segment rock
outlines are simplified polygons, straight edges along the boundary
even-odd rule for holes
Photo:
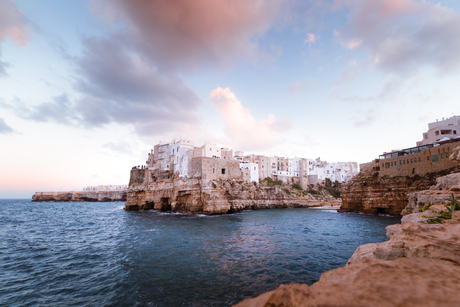
[[[343,204],[339,212],[359,212],[377,214],[382,214],[399,215],[407,206],[409,202],[408,193],[411,193],[428,189],[433,183],[428,180],[414,180],[410,178],[403,177],[387,178],[383,178],[372,176],[365,177],[357,175],[349,183],[342,185],[341,192],[341,196]]]
[[[416,259],[402,258],[392,261],[367,258],[363,261],[324,273],[319,281],[311,286],[298,284],[282,285],[277,289],[263,294],[255,298],[247,299],[234,306],[236,307],[288,306],[292,307],[323,306],[457,306],[460,299],[460,278],[460,266],[451,262],[437,259]]]
[[[125,201],[127,200],[127,190],[118,190],[116,191],[81,191],[59,192],[36,192],[32,197],[32,202],[52,202],[50,201],[59,202],[102,202]]]
[[[330,194],[324,191],[315,196],[292,188],[289,194],[282,190],[290,186],[265,186],[245,183],[241,180],[232,179],[226,180],[207,180],[196,178],[191,179],[178,177],[170,172],[164,172],[156,170],[151,173],[150,178],[145,173],[139,174],[138,170],[131,170],[131,184],[127,193],[127,200],[125,204],[125,210],[142,210],[153,209],[167,211],[197,214],[207,214],[205,215],[232,213],[250,209],[288,208],[299,207],[334,206],[341,206],[341,200],[333,198]]]
[[[420,213],[416,213],[403,216],[401,220],[401,224],[408,223],[406,222],[417,223],[415,224],[420,223],[426,224],[426,218],[422,218],[421,216],[427,216],[425,212],[418,212]]]
[[[449,158],[450,159],[453,161],[455,161],[460,162],[460,146],[459,146],[455,148],[454,147],[453,152]]]
[[[457,306],[460,299],[460,253],[460,224],[437,225],[406,223],[399,225],[387,226],[387,234],[390,240],[382,243],[375,243],[359,246],[345,267],[339,268],[323,273],[319,281],[310,286],[297,284],[281,285],[278,289],[263,294],[255,298],[247,299],[236,305],[240,307],[279,306],[433,306]],[[455,220],[460,219],[460,211],[455,211]]]

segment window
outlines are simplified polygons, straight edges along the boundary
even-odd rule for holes
[[[174,153],[174,148],[173,150],[173,155]]]
[[[210,151],[212,151],[211,147],[210,149],[209,147]]]
[[[390,168],[390,163],[386,162],[388,163],[385,163],[385,168]]]
[[[400,164],[401,166],[402,162],[400,159]]]
[[[418,160],[418,162],[421,162],[421,157],[419,157]]]
[[[430,159],[429,155],[428,157],[427,155],[427,161],[431,160]]]
[[[403,164],[405,164],[405,160],[403,160]]]
[[[453,130],[453,134],[456,134],[456,130]]]
[[[449,153],[446,153],[446,158],[448,158],[449,157]]]
[[[438,155],[433,155],[432,158],[432,162],[436,162],[440,160],[439,159]]]
[[[445,154],[441,154],[441,159],[443,159],[443,155]]]
[[[222,169],[222,174],[225,174],[225,168]]]
[[[411,158],[411,163],[413,163],[413,158]]]

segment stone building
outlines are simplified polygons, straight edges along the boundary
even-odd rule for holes
[[[432,144],[409,148],[402,150],[384,154],[379,156],[379,159],[374,160],[374,171],[378,171],[381,176],[387,176],[391,177],[396,176],[411,176],[418,175],[422,176],[426,174],[449,169],[454,167],[459,164],[449,158],[454,148],[460,145],[460,140],[457,141],[453,140],[442,144]]]
[[[440,121],[433,122],[428,124],[428,131],[423,134],[423,140],[416,143],[417,146],[421,146],[431,144],[447,138],[452,139],[460,137],[460,116],[453,116],[444,120],[444,118]]]
[[[224,180],[235,179],[242,179],[242,173],[240,169],[239,161],[235,160],[221,159],[205,157],[197,157],[191,159],[190,178],[200,178],[204,180],[216,180],[220,179]]]

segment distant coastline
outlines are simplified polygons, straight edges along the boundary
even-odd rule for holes
[[[125,202],[127,199],[127,190],[105,190],[103,191],[73,191],[51,192],[35,192],[32,197],[32,201],[35,202],[83,202],[81,201],[90,202],[110,202],[121,201]]]

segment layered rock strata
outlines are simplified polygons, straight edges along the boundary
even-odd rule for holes
[[[401,213],[401,215],[405,215],[413,213],[421,212],[424,205],[430,203],[437,204],[446,202],[452,199],[452,195],[455,199],[460,199],[460,173],[454,173],[446,176],[440,177],[436,179],[436,185],[427,190],[412,193],[408,193],[408,204],[405,208]]]
[[[131,170],[131,176],[130,185],[124,210],[145,210],[149,209],[196,214],[221,214],[238,212],[242,210],[253,209],[283,208],[294,207],[336,206],[342,203],[324,191],[314,195],[295,189],[291,189],[287,186],[265,186],[253,183],[247,184],[240,180],[212,180],[181,178],[169,172],[157,171],[150,173],[151,178],[146,178],[136,170]]]
[[[341,189],[342,206],[339,212],[359,212],[375,214],[382,214],[399,215],[407,205],[409,201],[408,197],[408,193],[425,190],[429,188],[434,183],[430,178],[406,177],[380,178],[377,173],[372,173],[371,170],[362,171],[348,183],[343,185]]]
[[[339,212],[359,212],[377,214],[404,215],[421,211],[421,207],[425,204],[431,201],[435,203],[445,201],[446,198],[450,198],[452,193],[457,194],[460,189],[458,176],[454,175],[451,177],[441,177],[451,174],[460,172],[460,146],[454,148],[449,157],[450,165],[456,165],[456,166],[433,173],[428,173],[423,176],[415,175],[411,177],[400,176],[394,177],[380,176],[379,172],[368,169],[362,171],[349,182],[341,187],[341,196],[343,203]],[[457,180],[457,183],[451,186],[451,180]],[[445,178],[440,181],[437,181],[440,177]],[[429,188],[436,183],[436,187]]]
[[[50,201],[59,202],[79,202],[83,201],[90,202],[104,202],[123,201],[127,200],[127,190],[120,190],[118,191],[80,191],[58,192],[36,192],[32,197],[32,202],[52,202]]]
[[[281,285],[278,289],[263,294],[255,298],[247,299],[235,306],[242,307],[283,306],[304,306],[458,306],[460,299],[460,240],[460,214],[454,214],[452,220],[445,224],[437,225],[427,225],[416,213],[412,221],[401,224],[387,226],[387,235],[391,240],[381,243],[375,243],[363,245],[358,248],[348,262],[346,266],[323,273],[319,281],[310,286],[302,284]]]

